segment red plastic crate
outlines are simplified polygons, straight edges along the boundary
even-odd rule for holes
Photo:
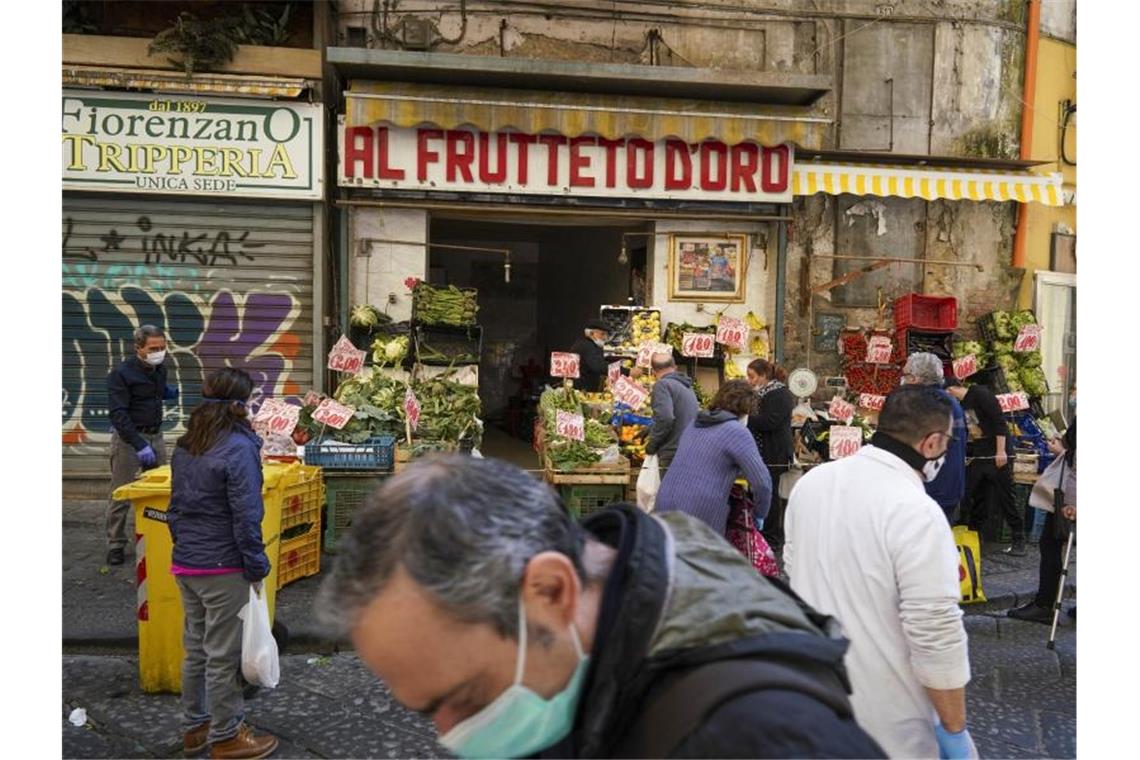
[[[950,296],[945,297],[929,296],[916,293],[910,293],[895,300],[893,308],[896,329],[954,330],[957,326],[957,299]]]

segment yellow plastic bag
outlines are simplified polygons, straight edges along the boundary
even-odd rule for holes
[[[954,538],[959,554],[959,576],[961,591],[961,603],[974,603],[987,601],[983,591],[980,542],[978,533],[963,525],[953,527]]]

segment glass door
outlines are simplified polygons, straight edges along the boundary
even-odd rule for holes
[[[1036,277],[1035,300],[1035,312],[1042,327],[1041,343],[1042,355],[1042,365],[1045,371],[1049,393],[1042,401],[1046,412],[1060,411],[1068,419],[1067,400],[1070,389],[1076,382],[1076,275],[1051,272],[1037,272]]]

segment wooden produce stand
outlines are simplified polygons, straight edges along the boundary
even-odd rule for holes
[[[548,456],[544,455],[544,480],[558,491],[567,509],[576,517],[582,517],[606,507],[611,503],[627,499],[627,490],[631,476],[630,462],[625,456],[613,463],[598,463],[589,467],[570,470],[555,470]]]

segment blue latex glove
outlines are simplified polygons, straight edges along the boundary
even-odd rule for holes
[[[978,757],[977,750],[967,728],[959,732],[953,733],[946,731],[939,722],[935,726],[936,737],[939,748],[939,757],[943,760],[965,760]]]
[[[157,463],[157,455],[151,446],[147,445],[142,449],[137,452],[137,456],[143,468],[146,469],[154,467]]]
[[[175,386],[166,384],[163,395],[163,399],[170,401],[178,399],[179,395],[179,389]]]

